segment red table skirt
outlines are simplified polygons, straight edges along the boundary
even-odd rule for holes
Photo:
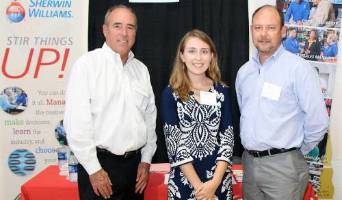
[[[72,183],[66,180],[65,176],[59,176],[58,173],[59,171],[58,166],[49,166],[37,175],[31,179],[21,186],[21,200],[79,200],[78,191],[78,187],[76,183]],[[151,164],[151,171],[148,184],[146,189],[144,195],[145,200],[167,200],[167,186],[165,183],[165,177],[168,173],[170,168],[168,163],[161,164]],[[242,200],[242,175],[243,173],[241,165],[232,165],[233,188],[234,200]],[[318,200],[318,198],[316,197],[311,185],[309,183],[307,190],[305,194],[304,200]]]
[[[79,200],[78,187],[77,183],[73,183],[67,180],[65,176],[59,176],[59,170],[58,166],[49,166],[41,172],[21,186],[21,199],[24,200],[62,200],[60,199],[67,200]]]

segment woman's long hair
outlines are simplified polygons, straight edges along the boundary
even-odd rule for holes
[[[187,69],[184,62],[181,59],[181,54],[183,54],[185,45],[189,38],[194,37],[199,39],[209,45],[212,56],[213,54],[209,67],[205,73],[207,77],[211,79],[214,83],[222,83],[221,76],[217,60],[217,52],[214,44],[210,37],[204,32],[196,29],[186,33],[180,41],[176,53],[176,57],[174,61],[173,68],[170,78],[169,83],[171,87],[176,93],[183,102],[187,101],[189,98],[189,94],[191,86],[191,82],[188,76]]]

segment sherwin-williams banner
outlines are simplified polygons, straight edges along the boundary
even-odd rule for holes
[[[0,23],[2,27],[0,34],[0,129],[1,134],[0,143],[1,175],[0,186],[1,190],[0,199],[8,200],[18,198],[20,193],[20,186],[47,166],[53,164],[57,164],[57,158],[56,149],[58,145],[56,134],[63,118],[65,86],[70,69],[74,61],[82,54],[87,51],[88,15],[88,0],[58,0],[1,0],[0,5]]]
[[[265,4],[269,4],[274,5],[283,13],[287,30],[286,36],[283,41],[283,46],[289,51],[300,56],[309,61],[312,67],[318,72],[321,89],[326,105],[329,116],[333,101],[333,97],[336,75],[337,59],[339,51],[338,46],[340,35],[342,15],[342,0],[325,0],[319,1],[305,0],[301,1],[301,9],[295,8],[298,1],[280,0],[264,0],[262,1],[249,1],[249,14],[251,22],[251,16],[255,9]],[[314,148],[309,154],[305,155],[310,171],[310,181],[318,197],[324,199],[332,199],[334,194],[332,180],[331,153],[331,146],[329,133],[327,132],[324,138],[317,147]],[[251,42],[251,52],[253,52],[254,48]]]

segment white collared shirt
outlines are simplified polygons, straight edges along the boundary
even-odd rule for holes
[[[134,58],[134,54],[130,52],[126,64],[122,63],[120,55],[114,52],[105,44],[100,48],[89,52],[77,60],[72,69],[67,89],[64,121],[68,142],[71,149],[79,161],[90,175],[101,169],[96,153],[96,147],[104,148],[117,155],[122,155],[126,152],[141,148],[142,162],[150,163],[153,155],[156,149],[156,136],[155,132],[156,120],[156,110],[153,93],[148,70],[144,64],[138,60]]]

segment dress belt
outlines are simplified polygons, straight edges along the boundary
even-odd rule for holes
[[[141,148],[140,148],[137,150],[130,151],[126,152],[122,155],[118,155],[114,154],[106,149],[102,148],[96,147],[97,152],[100,153],[112,156],[119,158],[127,159],[133,157],[141,152],[140,151]]]
[[[274,148],[262,151],[248,150],[246,150],[249,154],[255,157],[261,157],[274,155],[287,152],[297,150],[299,149],[296,147],[295,147],[288,149],[283,149],[285,148],[280,149]]]

